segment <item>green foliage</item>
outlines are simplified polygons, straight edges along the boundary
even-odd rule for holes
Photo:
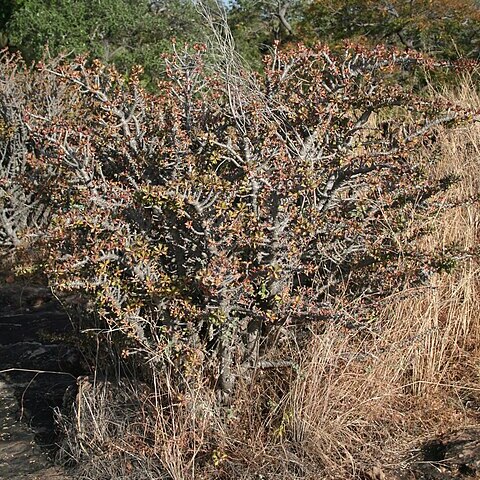
[[[298,41],[312,45],[319,41],[326,43],[333,47],[342,49],[345,41],[352,41],[370,45],[385,44],[404,49],[414,49],[442,59],[456,59],[460,57],[480,59],[480,6],[473,0],[451,0],[445,1],[431,0],[393,0],[386,2],[380,2],[373,0],[354,0],[282,1],[274,2],[267,0],[256,2],[248,0],[239,0],[230,7],[229,19],[239,50],[250,63],[259,69],[261,56],[267,52],[276,41],[283,45]],[[280,20],[279,13],[282,10],[291,30],[286,29]]]
[[[15,0],[2,0],[0,3],[0,31],[2,31],[3,32],[5,28],[7,23],[11,17],[13,13],[15,5]]]
[[[454,59],[459,57],[480,58],[480,7],[474,0],[416,0],[412,1],[402,0],[392,0],[385,3],[371,0],[329,0],[327,1],[316,1],[306,4],[301,22],[298,27],[298,35],[305,41],[315,41],[319,39],[337,44],[343,40],[362,40],[372,44],[385,43],[400,47],[422,51],[440,58]]]
[[[106,62],[113,62],[122,71],[126,71],[136,64],[144,65],[148,77],[157,76],[161,70],[161,55],[171,47],[171,39],[176,36],[178,40],[198,40],[199,30],[198,17],[191,2],[180,0],[168,0],[160,5],[157,10],[146,0],[99,0],[94,2],[81,0],[24,0],[8,4],[9,8],[4,10],[2,28],[11,46],[19,49],[27,60],[39,60],[43,55],[46,44],[52,56],[65,52],[76,54],[87,53]]]
[[[229,11],[229,23],[237,45],[237,49],[247,61],[251,65],[257,69],[261,69],[262,58],[273,46],[274,42],[284,43],[291,39],[293,32],[288,31],[279,19],[279,9],[282,5],[281,2],[276,3],[266,0],[259,1],[247,0],[238,0],[231,5]],[[292,11],[300,11],[301,6],[301,2],[295,2],[295,6],[289,4],[284,14],[290,25],[292,19]]]

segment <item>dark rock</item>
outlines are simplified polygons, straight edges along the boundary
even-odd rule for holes
[[[419,457],[413,461],[409,462],[408,468],[398,477],[404,480],[455,480],[480,479],[480,427],[467,429],[447,434],[427,442],[421,447]]]
[[[61,343],[60,338],[71,330],[70,320],[57,303],[44,288],[28,288],[10,285],[0,290],[0,479],[34,480],[63,479],[67,478],[65,472],[53,466],[49,458],[55,447],[54,409],[61,406],[65,390],[76,381],[76,376],[81,373],[80,354],[73,348]]]

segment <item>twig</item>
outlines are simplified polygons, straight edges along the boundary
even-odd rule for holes
[[[8,369],[0,370],[0,374],[2,374],[12,372],[28,372],[38,374],[51,374],[66,375],[70,376],[75,379],[77,378],[77,377],[70,373],[66,372],[55,371],[39,370],[32,369],[18,368],[10,368]]]

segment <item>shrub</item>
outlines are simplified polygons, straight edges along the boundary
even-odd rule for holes
[[[49,103],[55,108],[62,108],[60,103],[55,102],[56,98],[61,97],[61,89],[51,83],[31,74],[19,57],[3,54],[0,65],[0,253],[4,253],[14,247],[21,247],[21,237],[25,235],[27,229],[38,232],[48,220],[50,206],[45,202],[41,202],[39,194],[35,190],[35,180],[33,170],[27,161],[29,157],[29,140],[30,136],[29,127],[24,116],[26,106],[35,100],[34,96],[37,91],[41,92],[38,104],[39,109]]]
[[[292,339],[309,324],[336,321],[353,327],[369,320],[374,303],[402,287],[424,281],[434,266],[434,259],[413,245],[425,232],[421,224],[437,207],[433,201],[454,179],[429,179],[425,162],[435,161],[433,127],[470,118],[471,113],[449,104],[419,98],[392,82],[399,69],[432,68],[432,63],[418,55],[352,46],[338,57],[323,46],[277,51],[265,59],[265,76],[253,76],[228,62],[216,70],[204,64],[205,48],[197,45],[164,57],[168,79],[160,82],[158,94],[147,93],[140,85],[141,68],[133,71],[127,81],[112,68],[83,59],[40,65],[38,72],[24,72],[50,86],[26,91],[21,124],[28,134],[22,141],[25,168],[14,178],[42,208],[51,212],[48,228],[36,247],[52,285],[57,291],[80,292],[114,336],[114,346],[125,356],[137,355],[159,369],[165,360],[178,369],[185,381],[196,376],[200,363],[224,397],[233,391],[236,375],[245,375],[249,368],[285,359],[270,356],[271,342]],[[415,154],[420,145],[431,144],[432,158],[427,160]],[[4,148],[11,148],[12,139],[2,137]],[[9,57],[2,58],[3,72],[8,71]]]

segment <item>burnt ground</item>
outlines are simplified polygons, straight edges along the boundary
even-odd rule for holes
[[[421,445],[416,454],[409,463],[405,472],[398,476],[399,480],[469,480],[480,479],[480,427],[473,427],[451,432],[430,440]]]
[[[68,478],[62,470],[53,466],[51,459],[55,452],[56,438],[54,424],[54,410],[62,406],[65,390],[74,383],[80,373],[80,357],[77,351],[61,340],[73,330],[68,315],[61,311],[59,304],[51,297],[46,289],[6,285],[0,288],[0,479],[36,480],[59,479]]]

